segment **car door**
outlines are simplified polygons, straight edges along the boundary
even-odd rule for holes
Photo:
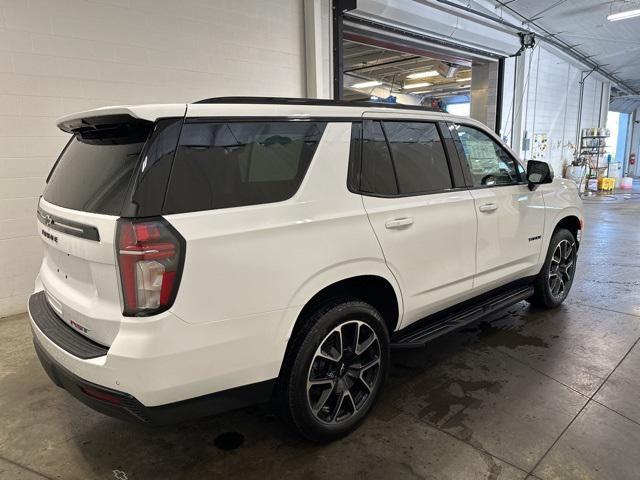
[[[524,169],[516,159],[507,151],[493,135],[477,126],[469,124],[455,124],[454,129],[460,156],[464,159],[463,166],[475,204],[478,219],[475,288],[486,290],[528,275],[536,275],[544,228],[544,203],[542,193],[537,190],[531,191],[526,183]]]
[[[464,185],[459,165],[452,170],[446,154],[438,125],[434,122],[365,119],[363,123],[362,153],[359,189],[372,226],[381,246],[388,266],[398,280],[402,292],[404,307],[403,326],[459,301],[459,296],[471,290],[475,271],[476,218],[473,198]],[[456,171],[461,174],[452,177]]]

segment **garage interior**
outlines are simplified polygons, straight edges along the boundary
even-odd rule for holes
[[[637,157],[640,152],[640,1],[565,0],[290,0],[225,2],[118,0],[0,1],[0,479],[173,478],[320,478],[555,479],[559,478],[636,479],[640,470],[640,228],[640,186]],[[67,113],[109,105],[181,102],[231,95],[328,98],[433,107],[483,121],[524,160],[545,160],[557,175],[574,180],[581,188],[586,218],[575,281],[568,299],[556,310],[539,310],[523,302],[419,349],[393,351],[390,374],[380,399],[359,430],[330,445],[313,445],[292,434],[266,404],[176,426],[151,428],[106,417],[88,408],[51,383],[36,358],[26,307],[42,258],[41,240],[35,228],[35,210],[48,173],[69,137],[57,129],[54,120]],[[595,151],[591,138],[606,138]]]
[[[441,61],[436,58],[391,50],[346,40],[344,46],[345,101],[366,101],[383,102],[394,101],[401,104],[434,106],[450,113],[470,117],[472,69],[468,61],[460,60],[456,63]]]

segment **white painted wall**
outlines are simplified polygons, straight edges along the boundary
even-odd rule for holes
[[[332,65],[332,50],[331,39],[332,17],[331,2],[326,0],[302,0],[304,7],[305,58],[306,74],[306,96],[310,98],[319,98],[328,99],[333,98]]]
[[[55,119],[65,113],[112,104],[163,102],[185,102],[213,96],[238,95],[304,96],[305,84],[303,4],[301,0],[269,0],[267,8],[265,0],[91,0],[0,0],[0,317],[24,311],[41,260],[41,245],[35,229],[35,207],[49,169],[68,138],[55,128]]]
[[[523,96],[513,96],[513,64],[509,62],[510,73],[505,78],[505,90],[509,91],[503,98],[503,136],[509,138],[513,136],[511,120],[515,112],[522,111],[522,139],[525,131],[531,142],[531,149],[524,151],[521,144],[512,146],[525,159],[531,159],[534,134],[547,134],[549,145],[544,159],[552,165],[556,174],[561,175],[565,166],[573,160],[576,139],[581,72],[583,68],[563,58],[544,46],[537,46],[533,52],[527,51],[523,58],[525,71]],[[583,100],[581,128],[604,126],[606,122],[606,115],[602,120],[601,103],[604,83],[605,87],[604,92],[608,98],[608,83],[593,74],[585,80]]]

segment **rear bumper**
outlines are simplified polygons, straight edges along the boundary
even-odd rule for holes
[[[28,304],[28,308],[32,320],[49,340],[65,351],[81,359],[90,359],[105,356],[108,352],[109,348],[99,344],[82,335],[69,326],[60,318],[49,304],[43,290],[30,296]]]
[[[34,335],[34,346],[38,357],[44,369],[52,381],[58,386],[66,390],[77,399],[98,412],[120,419],[145,423],[153,425],[165,425],[217,414],[254,404],[268,401],[272,393],[275,380],[269,380],[187,400],[159,406],[149,407],[145,406],[134,397],[126,393],[104,387],[85,380],[72,373],[54,360],[43,348]]]
[[[81,354],[87,353],[81,343],[87,339],[72,329],[58,317],[48,304],[38,301],[44,296],[40,292],[33,295],[28,304],[35,349],[41,364],[53,382],[93,409],[113,417],[152,424],[169,424],[220,413],[269,400],[275,383],[275,378],[264,377],[233,384],[226,388],[214,387],[221,382],[219,372],[233,375],[234,369],[209,353],[217,351],[215,342],[203,358],[201,350],[188,348],[178,353],[165,350],[163,354],[146,356],[124,355],[123,350],[133,351],[142,337],[143,345],[165,343],[164,332],[167,323],[178,325],[179,329],[193,329],[179,320],[169,317],[157,321],[165,323],[147,325],[148,339],[137,331],[130,335],[121,331],[111,348],[103,347],[105,353],[95,357],[95,351],[81,359]],[[193,376],[197,374],[195,378],[210,388],[191,389]],[[192,365],[196,361],[202,371],[194,373]],[[168,335],[175,339],[177,334],[169,329]],[[146,397],[152,397],[152,403],[145,401]],[[153,396],[161,398],[153,402]],[[189,339],[184,337],[186,345]]]

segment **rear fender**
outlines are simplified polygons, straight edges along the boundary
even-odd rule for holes
[[[381,277],[389,282],[394,291],[398,305],[398,326],[402,324],[403,306],[401,291],[398,284],[383,259],[370,258],[372,259],[362,259],[336,264],[317,272],[306,280],[294,294],[291,299],[288,311],[293,318],[293,321],[283,322],[287,332],[283,332],[287,339],[290,337],[299,314],[303,307],[320,291],[338,282],[352,278],[367,275]]]

